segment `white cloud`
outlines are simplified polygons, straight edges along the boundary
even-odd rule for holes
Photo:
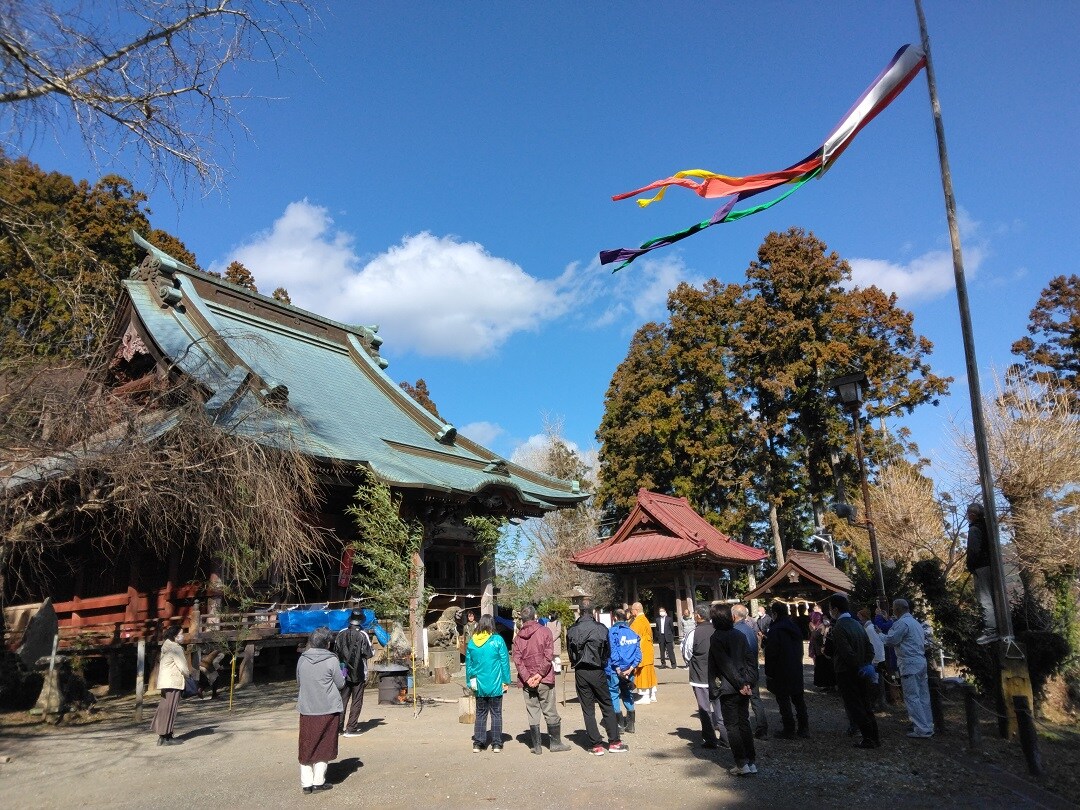
[[[534,278],[511,261],[490,255],[480,244],[424,233],[407,236],[399,244],[365,262],[356,253],[352,237],[335,228],[327,210],[306,200],[291,203],[272,227],[234,250],[222,266],[236,258],[249,268],[264,291],[286,286],[295,305],[347,323],[381,323],[381,335],[399,351],[410,349],[429,356],[475,357],[491,353],[516,332],[535,329],[546,321],[563,315],[573,302],[574,292],[567,272],[553,280]]]
[[[954,289],[954,273],[951,249],[928,251],[905,262],[866,258],[856,258],[848,260],[852,270],[852,283],[861,287],[876,286],[888,293],[895,293],[905,305],[932,300]],[[970,278],[976,274],[988,253],[981,224],[961,209],[958,214],[959,227],[964,239],[963,248],[965,275]]]
[[[372,257],[359,256],[353,236],[336,228],[327,209],[305,200],[290,203],[269,230],[254,235],[211,268],[220,271],[233,259],[249,267],[263,293],[284,286],[297,306],[346,323],[380,324],[380,334],[395,352],[412,351],[428,356],[467,358],[490,355],[516,332],[537,330],[546,323],[569,314],[592,327],[602,327],[626,319],[637,323],[665,316],[667,293],[682,280],[700,285],[678,257],[638,260],[633,269],[613,275],[595,260],[583,265],[571,262],[556,279],[536,278],[510,260],[494,256],[478,243],[422,232],[404,237],[401,242]]]
[[[479,421],[465,425],[460,428],[459,433],[467,438],[484,446],[490,448],[492,443],[499,437],[506,432],[499,424],[485,421]]]

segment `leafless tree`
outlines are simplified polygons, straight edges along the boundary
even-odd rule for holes
[[[315,17],[313,4],[306,0],[0,0],[0,128],[13,142],[30,143],[48,133],[58,134],[76,128],[94,159],[130,152],[148,164],[156,178],[171,184],[173,176],[188,178],[193,173],[205,188],[221,182],[222,138],[242,124],[236,102],[251,94],[231,91],[229,69],[263,61],[275,63],[301,40]]]
[[[533,566],[538,575],[533,588],[534,598],[538,601],[550,597],[565,597],[574,586],[580,586],[593,595],[598,604],[609,602],[613,592],[610,576],[583,571],[569,560],[574,554],[598,542],[597,536],[601,512],[592,498],[575,507],[550,512],[543,517],[527,521],[519,527],[518,538],[520,553],[514,554]],[[564,479],[577,479],[583,492],[595,492],[595,468],[590,466],[563,440],[561,420],[545,417],[543,442],[525,456],[515,457],[515,461],[543,473]]]
[[[98,366],[50,367],[39,369],[17,368],[0,377],[0,550],[6,571],[15,576],[39,576],[44,561],[62,559],[65,547],[86,543],[112,557],[136,546],[164,558],[170,551],[184,549],[221,564],[234,587],[249,588],[259,580],[276,579],[283,589],[303,577],[307,566],[324,554],[322,532],[310,518],[317,510],[320,495],[316,468],[287,431],[276,432],[273,445],[256,439],[236,423],[222,424],[205,408],[206,393],[196,381],[175,371],[156,368],[126,381]],[[266,402],[266,413],[288,405]]]
[[[947,578],[963,574],[962,562],[964,553],[964,508],[955,506],[953,497],[936,493],[933,480],[924,475],[910,463],[898,461],[879,469],[871,494],[872,509],[879,546],[883,557],[911,563],[919,559],[934,558],[940,562]]]

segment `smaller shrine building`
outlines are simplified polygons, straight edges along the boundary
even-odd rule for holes
[[[767,555],[764,551],[735,541],[722,533],[695,512],[687,500],[640,489],[635,507],[614,534],[597,545],[579,552],[570,559],[583,570],[613,574],[617,579],[616,591],[629,603],[640,601],[640,593],[647,588],[652,592],[653,610],[663,606],[679,614],[694,607],[695,594],[700,592],[705,600],[714,601],[724,597],[730,569],[748,568],[753,588],[755,567]]]

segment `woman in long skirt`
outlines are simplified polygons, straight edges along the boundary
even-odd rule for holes
[[[298,710],[300,714],[298,756],[302,791],[308,794],[333,788],[325,780],[328,762],[336,758],[338,753],[338,725],[342,709],[341,690],[346,683],[339,660],[328,648],[333,635],[328,627],[320,627],[310,633],[307,650],[298,659],[296,674],[299,687]]]
[[[177,624],[164,630],[159,662],[157,683],[161,693],[161,699],[157,707],[150,729],[158,735],[157,745],[173,745],[173,730],[180,699],[185,686],[185,678],[191,671],[181,644],[183,639],[182,630]]]

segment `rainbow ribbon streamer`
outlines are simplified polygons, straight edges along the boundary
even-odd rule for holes
[[[738,220],[768,209],[785,199],[811,179],[825,173],[859,132],[899,95],[926,64],[924,51],[913,45],[906,45],[898,50],[889,64],[864,92],[819,148],[801,161],[781,170],[742,177],[725,175],[701,169],[685,170],[636,190],[616,195],[611,199],[618,201],[657,189],[654,197],[637,200],[638,205],[643,208],[662,199],[668,187],[677,186],[689,189],[705,199],[730,197],[710,218],[677,232],[649,240],[637,248],[621,248],[601,251],[600,264],[621,262],[612,272],[620,270],[645,253],[673,244],[714,225]],[[735,208],[742,200],[783,185],[791,185],[783,194],[768,202],[743,209]]]

